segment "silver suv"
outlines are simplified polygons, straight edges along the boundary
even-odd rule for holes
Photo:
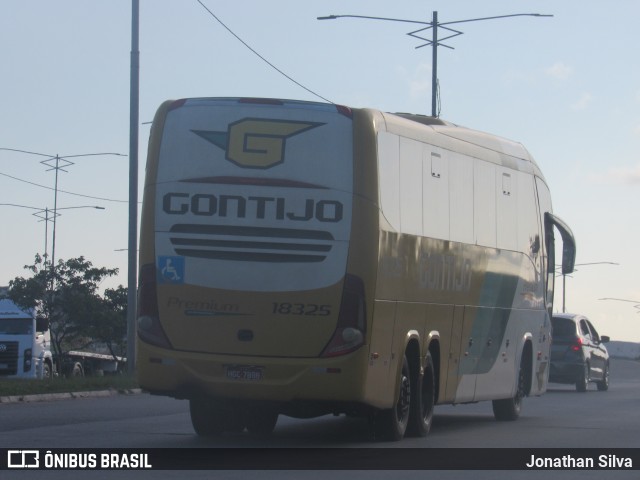
[[[604,344],[610,341],[609,337],[599,335],[591,323],[585,316],[576,314],[557,314],[552,317],[552,340],[550,373],[549,382],[575,384],[577,392],[586,392],[589,382],[595,382],[599,391],[606,391],[609,387],[609,354]]]

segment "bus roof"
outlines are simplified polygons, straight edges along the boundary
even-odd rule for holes
[[[521,143],[510,140],[491,134],[468,128],[435,117],[406,113],[386,113],[375,109],[357,108],[327,103],[287,99],[247,97],[204,97],[177,100],[172,102],[171,109],[183,106],[228,105],[238,104],[262,106],[282,106],[287,108],[312,109],[322,110],[333,109],[339,113],[350,117],[353,110],[367,111],[377,125],[385,125],[384,129],[392,133],[422,141],[446,149],[458,152],[509,168],[534,174],[544,180],[544,176],[534,159]]]
[[[389,132],[423,141],[436,146],[461,153],[513,169],[528,172],[544,178],[535,160],[524,146],[520,143],[491,134],[457,125],[438,118],[404,113],[395,114],[387,113],[380,113]],[[376,116],[375,110],[371,110],[372,115]]]

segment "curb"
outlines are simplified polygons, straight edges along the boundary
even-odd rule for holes
[[[86,398],[108,397],[118,395],[134,395],[142,393],[142,389],[132,389],[120,390],[108,389],[110,390],[86,391],[62,393],[40,394],[6,396],[0,397],[0,404],[21,403],[29,403],[51,401]]]

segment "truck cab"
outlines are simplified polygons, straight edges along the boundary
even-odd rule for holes
[[[8,299],[0,299],[0,378],[50,378],[52,373],[52,355],[50,349],[51,342],[48,322],[46,319],[36,318],[33,312],[25,311],[17,306],[14,302]]]

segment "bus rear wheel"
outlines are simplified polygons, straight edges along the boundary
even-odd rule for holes
[[[412,391],[415,392],[411,400],[410,416],[409,420],[407,433],[412,436],[423,437],[429,433],[432,424],[435,401],[435,371],[432,357],[430,352],[428,352],[426,358],[424,370],[416,373],[411,377],[415,379]]]
[[[241,432],[244,428],[241,410],[228,403],[214,400],[206,397],[196,397],[189,400],[191,422],[197,435],[202,436],[210,436],[220,434],[226,432]]]
[[[277,422],[279,414],[276,410],[268,407],[262,408],[256,407],[254,408],[249,408],[245,414],[245,421],[247,430],[253,434],[261,436],[269,436],[273,431]]]
[[[392,408],[378,413],[375,419],[375,425],[376,435],[380,438],[385,440],[394,441],[400,440],[404,437],[409,421],[412,397],[410,368],[406,354],[403,359],[402,369],[399,376],[397,385],[398,395]]]
[[[523,355],[523,357],[520,363],[517,388],[514,397],[506,399],[493,400],[493,407],[494,417],[499,421],[514,421],[518,419],[521,412],[523,399],[526,395],[526,372],[527,364]]]

